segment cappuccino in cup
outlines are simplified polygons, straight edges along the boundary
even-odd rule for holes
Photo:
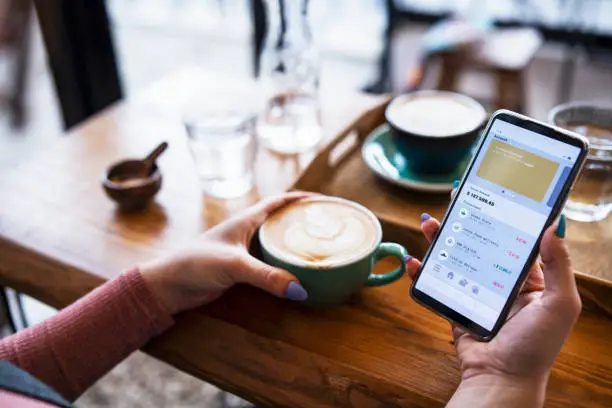
[[[315,306],[334,306],[345,302],[363,286],[382,286],[398,279],[404,274],[407,251],[400,245],[391,243],[381,243],[382,229],[378,220],[372,212],[357,203],[334,197],[316,196],[294,202],[280,209],[271,215],[260,229],[259,235],[264,261],[271,265],[282,268],[294,274],[298,278],[308,294],[307,304]],[[383,274],[371,274],[374,262],[386,256],[395,256],[402,264],[393,271]]]
[[[473,105],[471,100],[447,93],[422,94],[416,95],[403,101],[392,110],[388,116],[388,120],[392,121],[397,126],[408,132],[419,135],[433,137],[446,137],[470,132],[481,125],[485,118],[483,111]]]
[[[486,111],[477,101],[464,95],[443,91],[419,91],[395,97],[385,110],[385,116],[397,150],[403,157],[406,167],[417,173],[447,173],[454,172],[468,157],[486,119]]]
[[[360,258],[372,252],[380,241],[381,229],[378,220],[368,211],[355,204],[337,200],[314,199],[301,201],[281,209],[273,214],[262,227],[261,236],[268,251],[280,258],[292,263],[308,265],[313,267],[324,268],[349,262]]]

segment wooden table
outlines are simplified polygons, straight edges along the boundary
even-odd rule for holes
[[[139,262],[168,253],[220,221],[263,196],[288,188],[307,161],[282,159],[263,152],[259,157],[256,192],[242,199],[225,202],[202,197],[186,145],[185,135],[176,108],[194,84],[219,87],[220,81],[197,70],[186,70],[157,84],[139,96],[103,112],[55,143],[50,144],[15,168],[0,173],[0,282],[57,307],[65,306],[103,282]],[[409,279],[403,279],[390,286],[364,290],[355,303],[332,310],[311,310],[248,287],[236,287],[216,303],[179,315],[175,327],[145,347],[146,352],[200,378],[263,405],[302,407],[357,407],[440,406],[448,400],[458,383],[459,373],[447,323],[414,303],[408,297]],[[585,311],[553,370],[547,401],[549,406],[612,406],[612,351],[608,338],[612,332],[612,323],[601,310]],[[143,214],[125,215],[116,212],[113,204],[105,197],[98,181],[108,163],[126,156],[140,156],[161,140],[168,140],[171,147],[160,163],[165,182],[156,204]],[[350,118],[381,100],[353,94],[326,93],[323,87],[322,100],[326,132],[335,134]]]

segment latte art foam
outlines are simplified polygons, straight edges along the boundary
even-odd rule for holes
[[[378,223],[370,214],[350,204],[324,198],[315,198],[291,204],[275,213],[268,219],[262,228],[263,241],[266,248],[278,257],[287,261],[312,264],[320,266],[332,266],[358,259],[370,253],[378,242],[380,233]]]

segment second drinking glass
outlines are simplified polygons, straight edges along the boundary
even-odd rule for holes
[[[269,24],[261,61],[261,73],[260,82],[264,100],[264,106],[257,125],[258,136],[264,145],[271,150],[286,154],[294,154],[308,151],[316,147],[322,139],[322,133],[318,97],[319,75],[319,61],[318,54],[313,42],[307,18],[307,0],[265,0]]]
[[[185,124],[189,140],[189,144],[204,192],[209,195],[220,198],[232,198],[244,195],[253,188],[253,171],[256,155],[256,141],[254,132],[255,116],[234,111],[211,111],[194,118],[185,118]]]

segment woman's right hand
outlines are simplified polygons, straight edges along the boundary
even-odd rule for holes
[[[271,266],[249,254],[248,247],[257,230],[271,213],[292,202],[311,196],[311,193],[294,192],[284,194],[266,199],[226,220],[203,234],[194,241],[192,245],[166,257],[140,265],[141,274],[148,287],[166,308],[169,313],[173,314],[211,302],[219,297],[234,284],[240,283],[253,285],[274,295],[296,301],[304,301],[308,295],[295,276],[285,270]]]
[[[459,327],[453,327],[453,335],[458,356],[461,362],[462,383],[449,405],[466,406],[486,406],[487,395],[494,399],[498,406],[511,406],[529,403],[543,404],[547,380],[552,366],[580,313],[581,305],[566,245],[563,240],[565,232],[565,220],[562,215],[558,225],[554,225],[546,230],[540,245],[541,262],[536,263],[512,308],[509,317],[496,336],[488,343],[479,341]],[[441,225],[436,219],[424,217],[422,230],[426,238],[431,242]],[[421,265],[417,259],[408,261],[408,274],[414,277]],[[507,397],[503,404],[498,404]]]

